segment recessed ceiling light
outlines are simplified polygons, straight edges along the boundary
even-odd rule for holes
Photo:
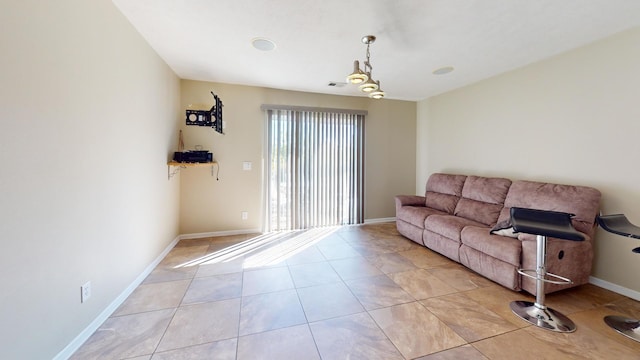
[[[432,73],[435,75],[443,75],[451,72],[455,69],[451,66],[445,66],[447,67],[442,67],[433,71]]]
[[[252,44],[255,49],[262,51],[270,51],[274,50],[276,46],[274,42],[272,40],[265,38],[255,38],[253,39],[252,40]]]

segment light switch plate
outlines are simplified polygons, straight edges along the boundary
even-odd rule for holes
[[[83,303],[87,301],[91,296],[91,282],[89,281],[82,285],[81,288],[81,303]]]
[[[252,163],[249,161],[244,161],[243,164],[243,170],[248,171],[250,171],[252,168]]]

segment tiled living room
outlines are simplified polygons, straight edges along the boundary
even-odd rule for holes
[[[229,0],[176,2],[171,0],[5,1],[0,12],[2,60],[0,70],[0,160],[2,164],[0,214],[0,359],[305,359],[417,359],[638,358],[638,343],[612,330],[603,319],[611,314],[640,319],[640,258],[632,250],[639,246],[637,238],[611,233],[587,218],[585,256],[563,251],[550,239],[550,268],[568,259],[579,271],[578,286],[548,293],[545,302],[577,324],[576,332],[560,333],[538,328],[515,316],[510,307],[513,300],[534,300],[534,292],[509,289],[522,283],[513,268],[520,266],[519,240],[530,264],[536,236],[522,233],[501,243],[488,231],[498,220],[482,220],[481,211],[444,209],[478,227],[452,242],[431,229],[449,230],[442,222],[396,216],[395,196],[423,197],[429,177],[441,173],[480,178],[588,187],[602,194],[593,214],[622,215],[640,225],[640,170],[637,166],[640,126],[640,2],[633,0],[500,0],[466,1],[415,0],[279,0],[275,1]],[[353,142],[354,164],[338,164],[339,152],[305,151],[323,157],[319,169],[298,172],[309,182],[323,180],[333,198],[359,199],[347,205],[328,202],[330,210],[349,214],[335,227],[309,225],[307,231],[270,231],[269,211],[291,201],[288,196],[274,196],[267,180],[274,162],[273,124],[287,117],[290,111],[331,113],[328,124],[347,117],[356,130],[347,137],[344,124],[325,134],[340,134],[316,143]],[[479,191],[476,200],[506,213],[507,203]],[[176,163],[176,153],[206,153],[205,163]],[[347,166],[356,177],[348,183],[336,180]],[[318,211],[296,209],[297,216],[308,222]],[[306,195],[305,182],[288,187]],[[193,113],[205,116],[204,123],[194,124]],[[466,258],[450,259],[463,246]],[[497,241],[472,244],[474,237]],[[363,81],[368,94],[351,81]]]

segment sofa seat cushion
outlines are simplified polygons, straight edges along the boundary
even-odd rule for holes
[[[424,228],[425,219],[430,215],[439,214],[446,214],[440,211],[422,206],[403,206],[397,210],[396,218],[397,218],[409,223],[422,229]]]
[[[489,228],[485,227],[467,226],[461,231],[461,242],[467,246],[472,248],[480,252],[515,266],[520,266],[521,262],[522,242],[515,238],[497,235],[493,235],[489,233]]]
[[[463,228],[467,226],[474,226],[483,227],[484,225],[475,221],[451,215],[433,215],[426,218],[424,225],[425,229],[448,238],[460,242],[460,234]]]

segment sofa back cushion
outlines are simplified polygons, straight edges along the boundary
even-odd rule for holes
[[[509,219],[510,215],[509,210],[512,207],[519,207],[571,213],[576,215],[572,218],[572,224],[577,230],[586,234],[593,238],[595,220],[599,210],[599,205],[601,194],[598,190],[590,187],[581,186],[565,185],[521,180],[519,181],[514,181],[510,188],[504,203],[505,208],[502,210],[499,221]]]
[[[425,202],[425,206],[445,212],[449,214],[453,214],[459,199],[462,194],[462,190],[465,182],[466,176],[464,175],[456,175],[450,174],[434,173],[429,178],[426,185]]]
[[[493,178],[473,176],[468,176],[465,181],[462,191],[462,198],[458,201],[454,213],[455,215],[479,222],[489,226],[495,224],[503,207],[504,202],[511,185],[511,180],[503,178]]]

